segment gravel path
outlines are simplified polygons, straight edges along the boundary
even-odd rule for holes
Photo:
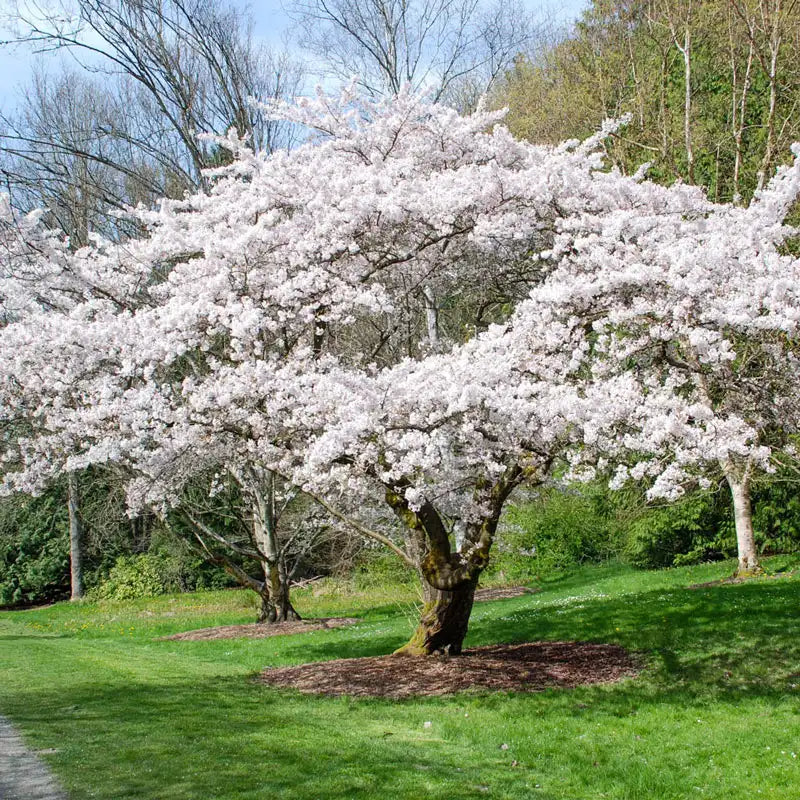
[[[5,718],[0,717],[0,800],[67,800],[67,796],[60,788],[44,763],[32,752],[27,748],[19,735]]]

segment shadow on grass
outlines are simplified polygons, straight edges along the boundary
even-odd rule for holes
[[[67,785],[73,800],[85,797],[114,799],[259,798],[266,796],[327,800],[346,798],[485,798],[480,762],[477,766],[458,748],[453,749],[431,734],[426,736],[414,713],[413,731],[407,720],[409,710],[390,703],[307,697],[269,689],[241,676],[183,684],[110,686],[99,684],[63,694],[58,687],[30,694],[7,710],[18,726],[38,731],[37,745],[56,748],[49,758],[60,772],[75,775],[69,767],[80,761],[81,784]],[[529,775],[520,770],[508,784],[518,787],[507,797],[524,796]]]
[[[64,691],[58,686],[27,692],[6,709],[20,727],[37,731],[36,746],[57,748],[50,757],[58,773],[67,775],[72,800],[86,798],[184,800],[188,798],[262,798],[266,796],[319,800],[381,798],[485,798],[488,784],[493,798],[528,798],[540,777],[529,755],[498,752],[498,743],[515,730],[545,737],[535,747],[553,747],[563,773],[596,775],[598,794],[605,780],[620,788],[619,797],[675,797],[655,784],[650,795],[641,794],[640,775],[629,775],[614,762],[618,741],[609,734],[589,751],[575,737],[601,719],[661,718],[665,704],[684,714],[694,698],[685,686],[629,681],[616,686],[549,691],[533,695],[507,694],[465,695],[398,702],[311,697],[264,687],[242,675],[183,683],[110,685],[100,683]],[[777,694],[773,687],[763,686],[747,695],[773,700]],[[684,756],[665,739],[664,757],[679,760]],[[739,705],[737,693],[730,691],[716,700]],[[606,758],[614,779],[598,774]],[[474,722],[465,719],[463,708],[473,709]],[[435,720],[433,729],[424,728],[423,720]],[[445,737],[441,733],[443,724],[452,727]],[[537,791],[535,797],[551,797],[546,791]],[[512,757],[522,763],[512,770]]]
[[[240,669],[237,674],[208,677],[226,644],[195,642],[191,659],[173,643],[139,644],[120,656],[153,668],[153,673],[100,659],[104,643],[88,644],[73,676],[55,653],[47,660],[29,662],[42,672],[10,693],[1,689],[2,709],[25,730],[35,733],[34,746],[57,749],[48,758],[66,779],[73,798],[184,800],[188,798],[261,799],[270,795],[296,800],[347,798],[465,798],[490,797],[683,797],[708,770],[707,736],[689,708],[710,702],[725,725],[750,724],[747,713],[776,709],[775,731],[782,731],[800,703],[792,684],[800,667],[799,582],[757,583],[693,589],[674,588],[611,596],[548,597],[544,594],[482,604],[471,625],[467,646],[537,640],[579,640],[617,643],[644,654],[650,666],[639,678],[611,686],[549,691],[531,695],[498,693],[400,701],[312,697],[259,685]],[[395,611],[385,623],[375,617],[353,628],[240,646],[249,666],[267,663],[272,655],[281,663],[389,653],[406,639],[406,621]],[[534,757],[566,781],[582,775],[586,785],[566,791],[533,788],[543,781]],[[633,719],[645,720],[661,733],[641,760],[632,748],[647,747],[646,740],[626,728]],[[502,752],[497,747],[516,736],[529,750]],[[760,764],[754,746],[736,755]],[[582,745],[586,731],[598,731],[603,724],[592,745]],[[174,680],[156,671],[168,659]],[[724,730],[717,740],[728,749],[729,738]],[[695,772],[684,765],[697,754]],[[573,586],[588,588],[585,577]],[[727,751],[717,743],[717,758]]]
[[[576,599],[573,603],[556,602],[534,606],[510,603],[491,618],[483,617],[471,625],[467,643],[469,647],[492,643],[567,639],[620,644],[645,655],[651,666],[650,680],[668,694],[679,684],[697,694],[711,692],[732,697],[781,694],[793,688],[789,680],[800,670],[800,623],[797,612],[800,601],[800,583],[758,583],[717,586],[696,590],[682,588],[652,591],[616,597]]]

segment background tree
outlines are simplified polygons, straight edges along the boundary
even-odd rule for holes
[[[120,221],[109,213],[142,202],[149,205],[161,197],[180,197],[187,190],[205,186],[204,168],[215,166],[226,156],[200,134],[223,134],[231,127],[257,148],[269,150],[289,145],[291,130],[260,118],[249,99],[294,95],[302,75],[298,64],[286,55],[273,53],[253,40],[251,18],[232,7],[204,0],[189,3],[155,0],[81,0],[76,3],[53,3],[35,10],[15,4],[9,14],[20,44],[70,56],[79,67],[37,73],[19,111],[2,121],[5,178],[19,206],[51,208],[54,220],[79,246],[86,243],[89,229],[111,234]],[[123,224],[122,236],[133,232]]]
[[[238,10],[202,0],[191,2],[89,2],[37,5],[36,9],[14,3],[9,13],[17,30],[19,42],[72,56],[79,67],[39,67],[17,112],[0,121],[2,146],[1,171],[17,208],[46,208],[46,224],[67,234],[72,249],[84,247],[97,232],[122,240],[141,231],[131,219],[118,213],[135,204],[151,205],[160,197],[181,197],[185,191],[205,186],[203,170],[229,157],[214,144],[201,138],[201,133],[224,133],[231,127],[259,148],[269,149],[288,145],[292,132],[278,124],[261,119],[249,101],[254,96],[272,97],[295,92],[301,77],[299,65],[284,54],[274,54],[253,41],[251,20]],[[73,569],[80,565],[79,475],[69,480],[69,515],[73,547]],[[80,591],[80,570],[72,584]]]
[[[792,160],[788,145],[800,138],[796,110],[800,97],[797,8],[784,2],[717,0],[679,4],[660,2],[611,2],[593,2],[573,31],[531,60],[519,60],[498,95],[498,103],[510,105],[509,126],[516,132],[537,141],[556,141],[573,136],[584,136],[605,118],[630,114],[630,122],[605,143],[610,158],[622,171],[631,172],[644,162],[651,162],[650,177],[667,185],[678,179],[703,186],[714,200],[744,204],[765,186],[778,164]],[[768,474],[757,477],[764,498],[770,495]],[[796,206],[788,219],[796,219]]]
[[[323,67],[345,84],[355,79],[363,90],[375,96],[397,94],[407,83],[415,90],[429,90],[434,101],[446,99],[465,109],[472,108],[477,100],[492,84],[517,54],[530,46],[537,32],[532,20],[520,3],[486,5],[477,0],[366,0],[297,0],[290,8],[303,29],[301,43],[316,56]]]
[[[630,172],[646,161],[653,163],[652,178],[670,183],[677,178],[704,186],[714,200],[740,202],[764,184],[777,164],[789,160],[789,145],[800,137],[795,110],[800,92],[798,50],[800,31],[795,3],[778,0],[693,0],[692,4],[662,2],[658,0],[596,0],[570,33],[534,58],[518,60],[499,93],[497,102],[510,106],[509,125],[514,132],[537,141],[555,142],[592,133],[605,118],[631,113],[630,123],[607,144],[613,162]]]
[[[564,260],[551,277],[561,292],[552,299],[566,317],[585,316],[596,335],[594,374],[599,376],[617,372],[630,378],[631,395],[620,392],[615,402],[629,404],[618,426],[590,428],[586,443],[606,451],[613,461],[631,450],[638,455],[636,467],[620,466],[616,480],[651,478],[650,496],[679,497],[684,482],[699,478],[702,486],[709,488],[708,476],[723,475],[732,495],[740,576],[760,571],[752,519],[751,489],[755,475],[775,471],[771,458],[798,429],[796,334],[800,288],[800,260],[784,252],[785,240],[794,233],[782,223],[800,193],[800,145],[794,145],[795,163],[783,168],[747,208],[711,204],[692,188],[679,186],[666,195],[648,185],[635,202],[633,213],[585,218],[585,238],[567,238]],[[683,202],[681,211],[667,204]]]
[[[344,547],[353,534],[309,497],[271,471],[260,471],[246,465],[206,479],[196,480],[186,487],[178,503],[165,515],[169,527],[184,539],[194,543],[199,553],[212,563],[222,567],[240,585],[256,592],[261,600],[258,622],[271,623],[300,619],[290,600],[290,585],[296,580],[309,577],[308,568],[330,570],[330,547]],[[250,568],[251,563],[257,566],[256,575]]]

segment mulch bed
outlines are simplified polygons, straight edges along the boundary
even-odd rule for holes
[[[256,623],[240,625],[221,626],[188,631],[161,638],[161,640],[190,641],[205,641],[236,638],[265,638],[277,635],[289,635],[324,629],[334,629],[354,624],[360,620],[356,618],[328,618],[284,622],[272,624],[262,624]],[[510,588],[492,588],[476,590],[475,602],[509,598],[534,593],[540,590],[523,587],[512,587]]]
[[[192,630],[160,638],[164,640],[189,641],[206,641],[222,639],[243,638],[265,638],[278,635],[288,635],[308,632],[318,630],[339,628],[354,624],[360,620],[356,618],[328,618],[291,621],[269,624],[254,623],[250,624],[222,626]]]
[[[724,585],[733,585],[746,582],[749,578],[735,577],[730,577],[702,583],[689,585],[687,588],[691,590],[695,590],[716,587]]]
[[[317,662],[293,667],[268,668],[257,679],[269,685],[296,689],[303,693],[335,696],[378,697],[398,699],[416,696],[438,696],[470,689],[530,692],[556,687],[570,688],[590,684],[609,683],[637,675],[640,667],[633,656],[621,646],[578,642],[538,642],[510,645],[497,645],[471,649],[456,657],[425,657],[387,656]]]
[[[477,602],[511,598],[525,595],[538,593],[542,589],[523,587],[505,587],[503,588],[494,588],[478,589],[475,593],[474,600]]]
[[[744,583],[748,583],[756,579],[765,580],[763,579],[774,580],[792,576],[796,574],[794,570],[793,571],[779,572],[772,574],[763,573],[756,575],[732,576],[704,583],[690,585],[686,588],[693,590],[711,588],[726,585],[735,585]]]

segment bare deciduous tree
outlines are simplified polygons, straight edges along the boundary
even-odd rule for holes
[[[52,209],[55,222],[82,244],[92,226],[91,215],[163,196],[181,196],[185,190],[205,185],[204,169],[217,165],[225,156],[216,144],[201,137],[200,133],[223,134],[233,126],[239,135],[248,137],[256,149],[272,150],[289,144],[292,130],[263,119],[250,104],[250,97],[265,98],[296,94],[301,76],[300,65],[286,54],[273,54],[253,40],[250,19],[234,8],[206,0],[63,0],[43,6],[15,2],[13,12],[17,43],[71,55],[78,65],[54,75],[39,70],[18,113],[2,121],[5,178],[20,205],[45,205]]]
[[[356,79],[363,88],[375,95],[396,94],[406,83],[417,89],[429,89],[436,100],[445,99],[464,106],[474,105],[475,100],[532,40],[534,33],[532,21],[519,2],[483,6],[479,0],[296,0],[291,9],[302,28],[302,44],[312,52],[332,75],[344,81]]]

